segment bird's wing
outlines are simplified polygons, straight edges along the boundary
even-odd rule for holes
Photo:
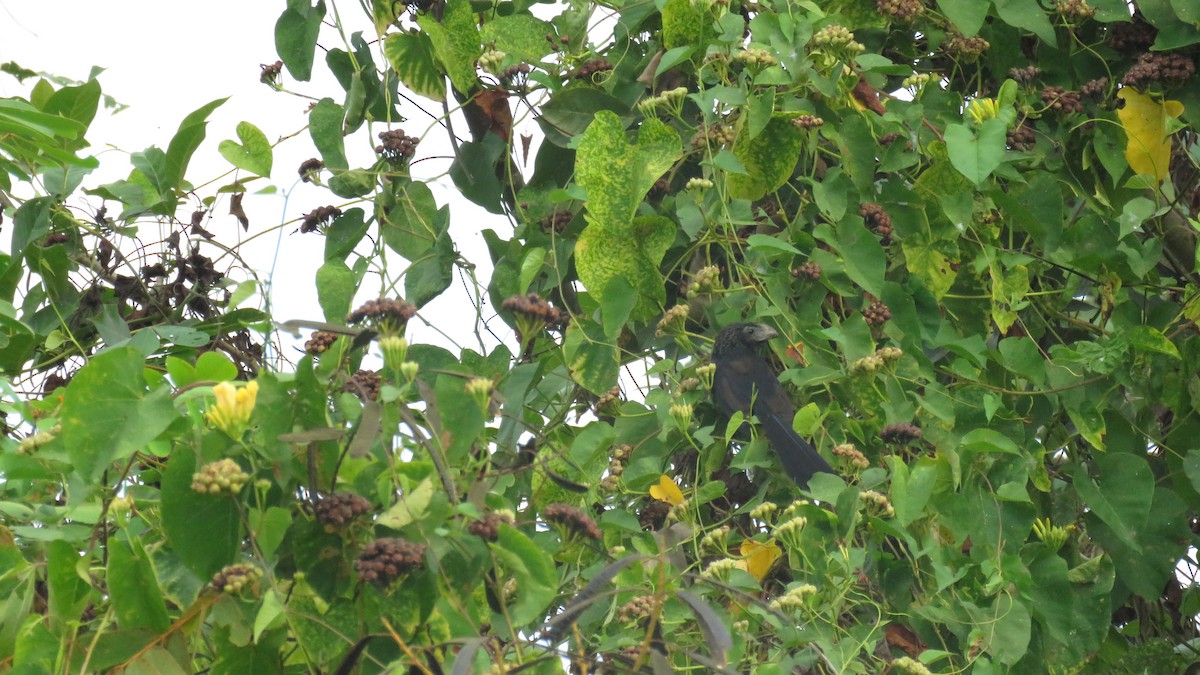
[[[717,361],[713,387],[714,398],[727,414],[738,410],[747,415],[751,413],[751,403],[755,406],[755,414],[769,410],[778,414],[786,414],[790,417],[794,413],[787,410],[778,410],[781,401],[784,408],[790,409],[791,405],[784,391],[764,360],[756,355],[741,355]],[[772,405],[769,401],[776,401]]]
[[[749,415],[753,402],[753,413],[759,420],[765,433],[776,451],[788,475],[801,487],[805,487],[812,475],[818,472],[834,472],[829,465],[811,445],[797,434],[792,427],[795,409],[787,393],[771,371],[765,360],[755,355],[741,355],[717,361],[717,371],[714,376],[713,393],[718,404],[728,413],[739,411]]]

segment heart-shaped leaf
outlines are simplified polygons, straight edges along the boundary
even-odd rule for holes
[[[271,145],[264,133],[251,123],[243,121],[237,125],[236,132],[241,144],[231,140],[224,140],[219,144],[218,149],[221,155],[235,167],[265,177],[269,177],[273,161],[273,154]]]

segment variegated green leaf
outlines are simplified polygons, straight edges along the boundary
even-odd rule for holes
[[[454,87],[463,92],[469,91],[477,80],[475,69],[475,63],[481,53],[481,41],[470,4],[465,0],[449,0],[445,5],[444,13],[440,23],[432,13],[418,16],[417,22],[431,40],[435,56],[442,64]]]
[[[727,178],[730,197],[755,200],[777,189],[790,178],[799,159],[805,138],[804,131],[795,127],[791,122],[796,113],[776,113],[758,136],[750,138],[748,129],[744,128],[734,147],[733,153],[741,162],[747,171],[745,175],[730,174]]]
[[[407,87],[416,93],[435,100],[443,100],[446,94],[444,76],[434,60],[433,44],[429,37],[422,32],[393,34],[384,41],[384,53],[400,80]]]

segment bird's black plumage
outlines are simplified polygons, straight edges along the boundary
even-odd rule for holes
[[[779,335],[774,329],[764,324],[752,323],[736,323],[723,328],[716,337],[712,357],[716,368],[713,387],[713,398],[725,412],[731,414],[736,411],[757,417],[765,434],[778,455],[787,473],[798,486],[805,487],[812,476],[818,472],[833,473],[833,469],[812,446],[795,432],[792,426],[795,409],[789,397],[759,350],[766,341]]]

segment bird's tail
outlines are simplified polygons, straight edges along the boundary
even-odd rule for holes
[[[819,472],[834,473],[833,469],[817,451],[814,447],[797,434],[791,425],[791,420],[784,420],[778,415],[768,414],[760,417],[762,428],[775,449],[788,476],[801,488],[805,488],[813,475]]]

